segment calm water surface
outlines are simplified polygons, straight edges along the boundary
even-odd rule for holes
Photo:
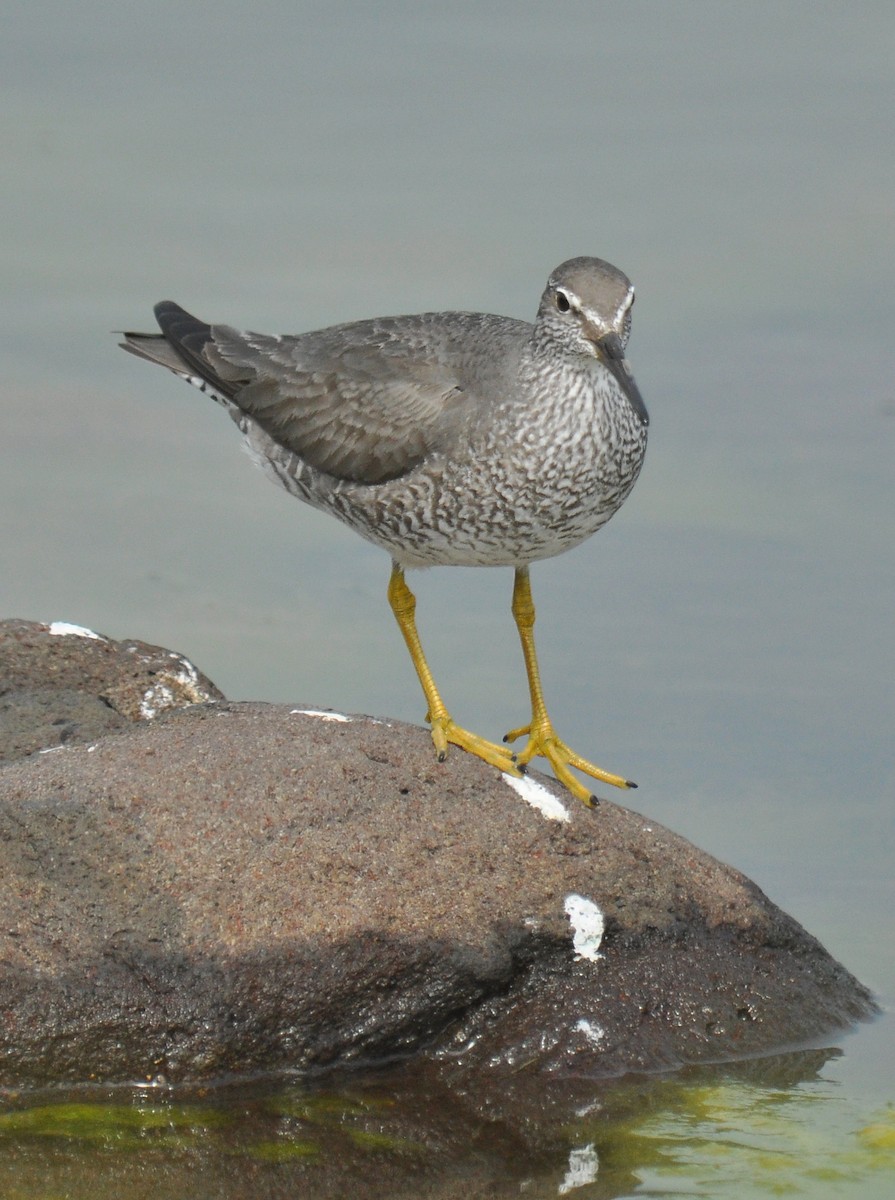
[[[615,260],[639,288],[630,358],[651,413],[651,443],[643,476],[621,514],[585,547],[533,570],[542,666],[554,721],[572,745],[638,780],[637,807],[745,871],[889,1004],[895,990],[893,896],[895,493],[893,60],[895,12],[889,3],[711,5],[700,3],[417,5],[158,3],[149,8],[40,2],[10,9],[0,52],[6,183],[1,204],[4,378],[0,484],[0,615],[76,621],[115,637],[138,637],[187,653],[232,697],[306,702],[421,721],[424,704],[385,601],[386,557],[331,521],[279,493],[247,465],[232,425],[203,397],[116,351],[112,328],[151,328],[151,303],[170,294],[205,317],[271,331],[294,331],[381,313],[470,307],[531,318],[549,269],[575,253]],[[7,1097],[0,1107],[4,1196],[183,1195],[334,1194],[333,1160],[377,1193],[468,1195],[487,1181],[501,1195],[891,1195],[895,1036],[888,1016],[786,1069],[624,1083],[567,1126],[532,1136],[457,1119],[462,1138],[426,1121],[408,1130],[413,1087],[390,1078],[318,1095],[284,1083],[202,1096]],[[459,720],[493,737],[518,722],[525,686],[509,609],[510,572],[438,570],[415,576],[421,629],[437,677]]]

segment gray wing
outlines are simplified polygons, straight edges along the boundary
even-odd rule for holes
[[[169,301],[155,309],[164,335],[163,348],[131,334],[125,347],[172,369],[172,356],[220,392],[278,442],[316,468],[346,480],[375,484],[406,473],[431,453],[448,448],[481,414],[486,395],[492,404],[505,391],[531,327],[525,323],[487,314],[437,313],[364,321],[297,336],[272,336],[239,332],[227,326],[206,326]]]

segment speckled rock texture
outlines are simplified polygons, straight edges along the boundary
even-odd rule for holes
[[[336,719],[283,706],[217,702],[164,710],[157,718],[8,762],[0,776],[0,1085],[90,1080],[209,1079],[284,1069],[315,1070],[415,1056],[454,1088],[488,1076],[500,1094],[538,1078],[601,1077],[753,1055],[827,1034],[873,1012],[870,994],[750,881],[655,823],[609,802],[590,812],[549,781],[533,775],[521,792],[497,772],[458,750],[437,765],[427,730],[362,717]],[[58,671],[64,691],[78,690],[77,651],[92,663],[98,650],[89,638],[68,635],[71,672]],[[10,634],[21,648],[32,635],[42,656],[44,641],[15,624]],[[107,677],[82,691],[118,694]],[[133,669],[133,657],[124,649],[121,670]]]
[[[88,742],[141,720],[150,720],[165,710],[199,702],[224,699],[223,694],[182,655],[138,641],[116,641],[64,621],[50,624],[11,619],[0,621],[0,762],[9,761],[31,752],[73,742]]]

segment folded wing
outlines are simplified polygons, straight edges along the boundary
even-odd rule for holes
[[[155,306],[162,335],[126,334],[125,348],[187,377],[196,376],[260,425],[274,440],[318,469],[345,480],[374,484],[403,475],[426,458],[467,435],[484,375],[493,370],[508,375],[531,330],[529,325],[483,314],[443,313],[370,320],[295,336],[272,336],[241,332],[224,325],[208,326],[169,300]],[[492,344],[494,353],[469,360],[462,347],[471,343]],[[493,378],[488,378],[490,394],[494,395]]]

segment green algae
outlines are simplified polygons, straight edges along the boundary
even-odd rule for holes
[[[164,1195],[181,1194],[185,1179],[195,1195],[234,1200],[263,1194],[263,1179],[291,1180],[311,1200],[331,1177],[375,1181],[382,1171],[395,1186],[420,1174],[460,1180],[476,1161],[488,1161],[492,1181],[503,1179],[509,1195],[520,1176],[572,1195],[617,1197],[695,1195],[751,1200],[758,1197],[882,1197],[895,1194],[895,1104],[863,1103],[823,1077],[775,1087],[724,1075],[696,1080],[673,1078],[621,1082],[597,1093],[587,1112],[532,1144],[530,1160],[517,1135],[481,1124],[456,1128],[444,1111],[422,1109],[409,1092],[353,1089],[318,1092],[295,1085],[257,1090],[234,1088],[224,1094],[160,1102],[67,1100],[24,1106],[21,1095],[0,1112],[0,1195],[11,1200],[52,1200],[55,1195],[91,1199],[107,1186],[121,1200],[143,1197],[146,1178],[177,1180]]]
[[[232,1118],[225,1112],[213,1107],[188,1105],[133,1105],[117,1103],[64,1102],[16,1109],[0,1113],[0,1144],[13,1138],[56,1138],[121,1151],[146,1148],[149,1144],[169,1148],[185,1148],[200,1144],[209,1132],[228,1124]]]
[[[247,1156],[258,1161],[276,1164],[294,1162],[298,1160],[308,1160],[316,1158],[321,1152],[320,1146],[315,1143],[307,1141],[287,1138],[279,1140],[262,1140],[248,1144],[243,1151]]]
[[[636,1190],[653,1197],[680,1193],[736,1197],[819,1196],[895,1194],[895,1109],[890,1105],[863,1118],[833,1090],[818,1081],[792,1088],[762,1088],[737,1082],[692,1086],[672,1082],[661,1087],[649,1113],[630,1113],[620,1120],[592,1120],[576,1130],[575,1141],[594,1145],[599,1160],[601,1181],[626,1175],[637,1180]]]

